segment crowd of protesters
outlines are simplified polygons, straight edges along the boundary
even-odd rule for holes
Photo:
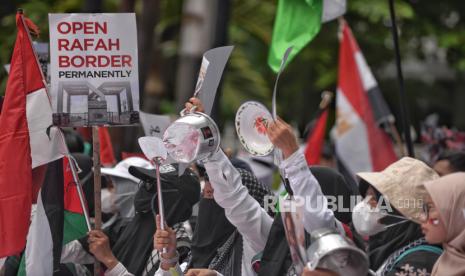
[[[163,165],[160,174],[164,202],[166,227],[162,230],[157,201],[156,179],[153,166],[143,158],[133,157],[125,159],[111,168],[103,168],[102,210],[104,214],[104,230],[92,230],[86,236],[63,245],[61,263],[73,264],[74,268],[57,271],[57,275],[91,275],[90,265],[97,259],[103,264],[106,276],[151,275],[298,275],[291,254],[279,208],[265,208],[268,198],[283,196],[273,193],[269,186],[262,184],[249,164],[237,158],[230,158],[220,149],[203,163],[194,163],[180,175],[178,164]],[[358,172],[357,177],[358,191],[354,191],[343,176],[333,168],[318,166],[308,167],[293,130],[286,122],[279,119],[267,126],[268,139],[283,153],[283,161],[278,167],[288,180],[287,191],[312,202],[331,196],[348,203],[356,195],[362,198],[349,211],[329,209],[326,199],[318,209],[303,208],[302,224],[307,234],[323,228],[334,230],[366,253],[371,275],[427,275],[442,276],[465,275],[465,152],[444,153],[431,165],[416,159],[404,157],[380,172]],[[92,202],[92,178],[83,175],[92,174],[91,167],[82,164],[92,162],[85,154],[75,153],[78,163],[88,170],[81,175],[88,202]],[[83,142],[76,133],[70,132],[67,138],[70,149],[79,152],[83,151]],[[1,271],[4,275],[17,275],[17,261],[8,257]],[[306,267],[301,275],[341,275],[336,272],[323,268],[310,269]],[[189,110],[194,104],[200,112],[203,104],[193,97],[185,106]],[[93,206],[88,206],[93,216]]]

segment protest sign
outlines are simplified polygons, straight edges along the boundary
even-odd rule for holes
[[[116,14],[49,14],[50,33],[51,81],[51,93],[53,109],[53,125],[66,126],[125,125],[130,125],[138,122],[139,99],[137,40],[137,33],[135,15],[131,13],[120,13]]]
[[[139,112],[140,120],[141,124],[144,130],[145,135],[148,136],[154,136],[160,138],[162,138],[165,131],[171,123],[170,117],[167,115],[159,115],[147,113],[141,111]]]
[[[205,114],[210,115],[212,110],[218,87],[224,70],[227,62],[232,51],[234,47],[232,46],[225,46],[208,50],[204,55],[199,72],[199,74],[195,89],[194,96],[199,98],[203,104]]]

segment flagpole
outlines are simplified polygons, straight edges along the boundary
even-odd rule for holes
[[[94,182],[94,207],[95,212],[94,223],[95,229],[100,230],[102,225],[101,202],[101,171],[100,148],[100,141],[98,133],[98,126],[93,126],[92,129],[93,156],[93,160]]]
[[[395,142],[398,147],[400,155],[403,157],[405,157],[406,156],[405,147],[403,143],[402,139],[394,123],[395,122],[388,122],[389,126]]]
[[[68,159],[74,182],[76,186],[81,206],[82,207],[86,223],[87,229],[89,231],[91,231],[92,227],[91,229],[90,217],[88,212],[87,207],[85,204],[85,200],[80,182],[77,174],[77,170],[74,163],[74,159],[73,161],[68,154]],[[60,131],[60,136],[64,139],[63,134],[60,128],[59,133]],[[64,143],[66,146],[67,147],[66,143]]]
[[[415,156],[413,146],[410,130],[410,122],[409,113],[406,104],[406,98],[404,88],[404,82],[401,64],[400,52],[399,47],[398,35],[397,31],[396,18],[393,0],[389,0],[389,5],[391,21],[391,28],[394,45],[395,51],[396,65],[399,84],[399,97],[401,109],[402,124],[406,142],[408,154],[411,158]]]
[[[94,209],[95,213],[94,220],[94,226],[96,230],[101,230],[102,225],[101,192],[101,172],[100,149],[100,141],[98,131],[98,126],[92,126],[92,133],[93,155],[93,160],[94,182]],[[94,268],[94,275],[100,275],[101,270],[100,263],[97,259],[95,259]]]
[[[67,152],[64,155],[68,158],[74,182],[76,186],[81,206],[83,210],[84,215],[88,231],[92,230],[91,229],[90,218],[87,207],[85,203],[85,198],[82,189],[74,162],[70,156],[69,150],[65,141],[64,135],[59,127],[58,132],[61,138],[62,143]],[[33,51],[36,63],[40,70],[39,71],[41,75],[42,81],[44,83],[45,89],[46,94],[49,101],[50,106],[52,106],[49,94],[47,83],[45,77],[43,73],[36,53],[33,48]],[[29,29],[27,25],[24,21],[23,9],[18,9],[17,11],[21,16],[21,21],[26,31],[30,45],[33,47],[32,40]]]

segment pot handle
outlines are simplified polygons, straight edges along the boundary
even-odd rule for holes
[[[186,115],[186,113],[191,113],[196,111],[197,107],[197,106],[194,105],[190,110],[191,111],[187,112],[186,108],[182,109],[180,113],[181,118],[182,117]]]

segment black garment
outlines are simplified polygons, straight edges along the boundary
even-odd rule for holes
[[[236,230],[230,237],[221,247],[217,249],[217,254],[211,262],[208,267],[208,269],[217,271],[223,275],[236,275],[238,276],[242,274],[242,267],[243,245],[243,241],[242,237],[238,231]]]
[[[279,212],[275,217],[266,243],[260,263],[260,270],[258,274],[260,276],[279,276],[286,275],[287,272],[292,263],[289,246],[286,239],[284,227],[282,222],[282,218]]]
[[[84,141],[81,136],[77,131],[69,129],[62,129],[66,143],[70,153],[74,154],[75,153],[83,153],[84,151]]]
[[[373,270],[377,270],[388,258],[392,253],[414,241],[420,239],[423,235],[419,224],[409,221],[389,227],[385,230],[369,238],[368,245],[368,255],[370,263],[370,268]],[[370,184],[362,179],[359,184],[360,193],[364,197]],[[380,222],[387,225],[394,223],[400,219],[388,216],[380,220]],[[389,214],[402,217],[401,213],[394,209],[388,213]],[[376,189],[376,198],[378,202],[380,202],[382,195]]]
[[[330,168],[321,166],[312,166],[310,169],[312,173],[318,181],[320,185],[322,192],[325,196],[331,196],[336,197],[338,206],[338,210],[341,205],[340,201],[342,200],[342,207],[346,208],[350,208],[351,197],[356,195],[349,186],[346,182],[345,178],[338,172]],[[336,210],[334,213],[335,217],[341,222],[345,224],[349,224],[352,220],[352,212],[341,212]]]
[[[158,206],[156,192],[156,185],[155,170],[148,170],[140,168],[130,167],[129,172],[143,181],[138,191],[135,196],[134,204],[136,213],[133,219],[125,226],[118,227],[111,232],[107,231],[111,243],[112,251],[117,259],[126,267],[128,271],[135,275],[141,275],[153,250],[153,235],[156,229],[154,213],[158,213]],[[164,165],[160,172],[166,221],[169,226],[173,226],[176,223],[187,220],[191,216],[192,210],[192,206],[199,200],[200,194],[200,185],[198,179],[190,169],[187,169],[184,174],[178,177],[177,165]],[[84,247],[88,249],[87,238],[80,240]]]
[[[406,222],[388,228],[384,231],[377,234],[369,238],[368,247],[368,253],[370,264],[370,268],[373,270],[377,270],[389,256],[397,250],[413,241],[418,239],[423,236],[421,229],[419,225],[413,222]]]
[[[217,204],[214,199],[210,199],[202,198],[199,203],[199,214],[197,220],[197,226],[194,232],[191,246],[192,256],[190,267],[195,268],[207,268],[217,253],[217,249],[226,242],[226,241],[236,229],[226,218],[224,209]]]
[[[290,254],[290,250],[286,238],[281,216],[279,213],[274,219],[263,254],[260,264],[260,270],[258,275],[269,276],[278,275],[280,276],[285,275],[292,264],[292,260]],[[329,195],[336,196],[340,195],[347,204],[350,204],[350,196],[352,192],[346,184],[344,178],[339,173],[332,169],[325,167],[315,166],[310,168],[312,173],[318,181],[324,195],[327,196]],[[347,215],[343,213],[335,212],[335,217],[341,220],[347,220],[351,219],[351,213]],[[349,205],[343,205],[348,207]]]
[[[20,256],[10,256],[8,257],[7,257],[3,266],[4,272],[3,270],[4,276],[17,276],[19,269],[21,258]]]
[[[410,275],[430,275],[435,264],[440,255],[432,252],[426,251],[416,251],[406,256],[396,264],[392,270],[388,272],[385,276]]]
[[[94,217],[94,177],[92,167],[93,165],[91,157],[82,153],[73,153],[72,155],[75,159],[80,167],[81,171],[78,175],[82,185],[83,191],[87,204],[90,217]],[[107,187],[107,182],[105,177],[101,177],[101,184],[102,188]]]
[[[213,199],[201,199],[199,205],[199,214],[195,231],[191,246],[191,259],[189,267],[196,268],[208,268],[217,270],[224,275],[241,275],[243,248],[242,238],[234,226],[230,223],[226,217],[224,209],[219,206]],[[252,172],[241,168],[236,168],[241,177],[242,184],[248,189],[248,193],[263,207],[264,203],[264,197],[268,195],[273,195],[269,188],[258,181],[258,180]]]

